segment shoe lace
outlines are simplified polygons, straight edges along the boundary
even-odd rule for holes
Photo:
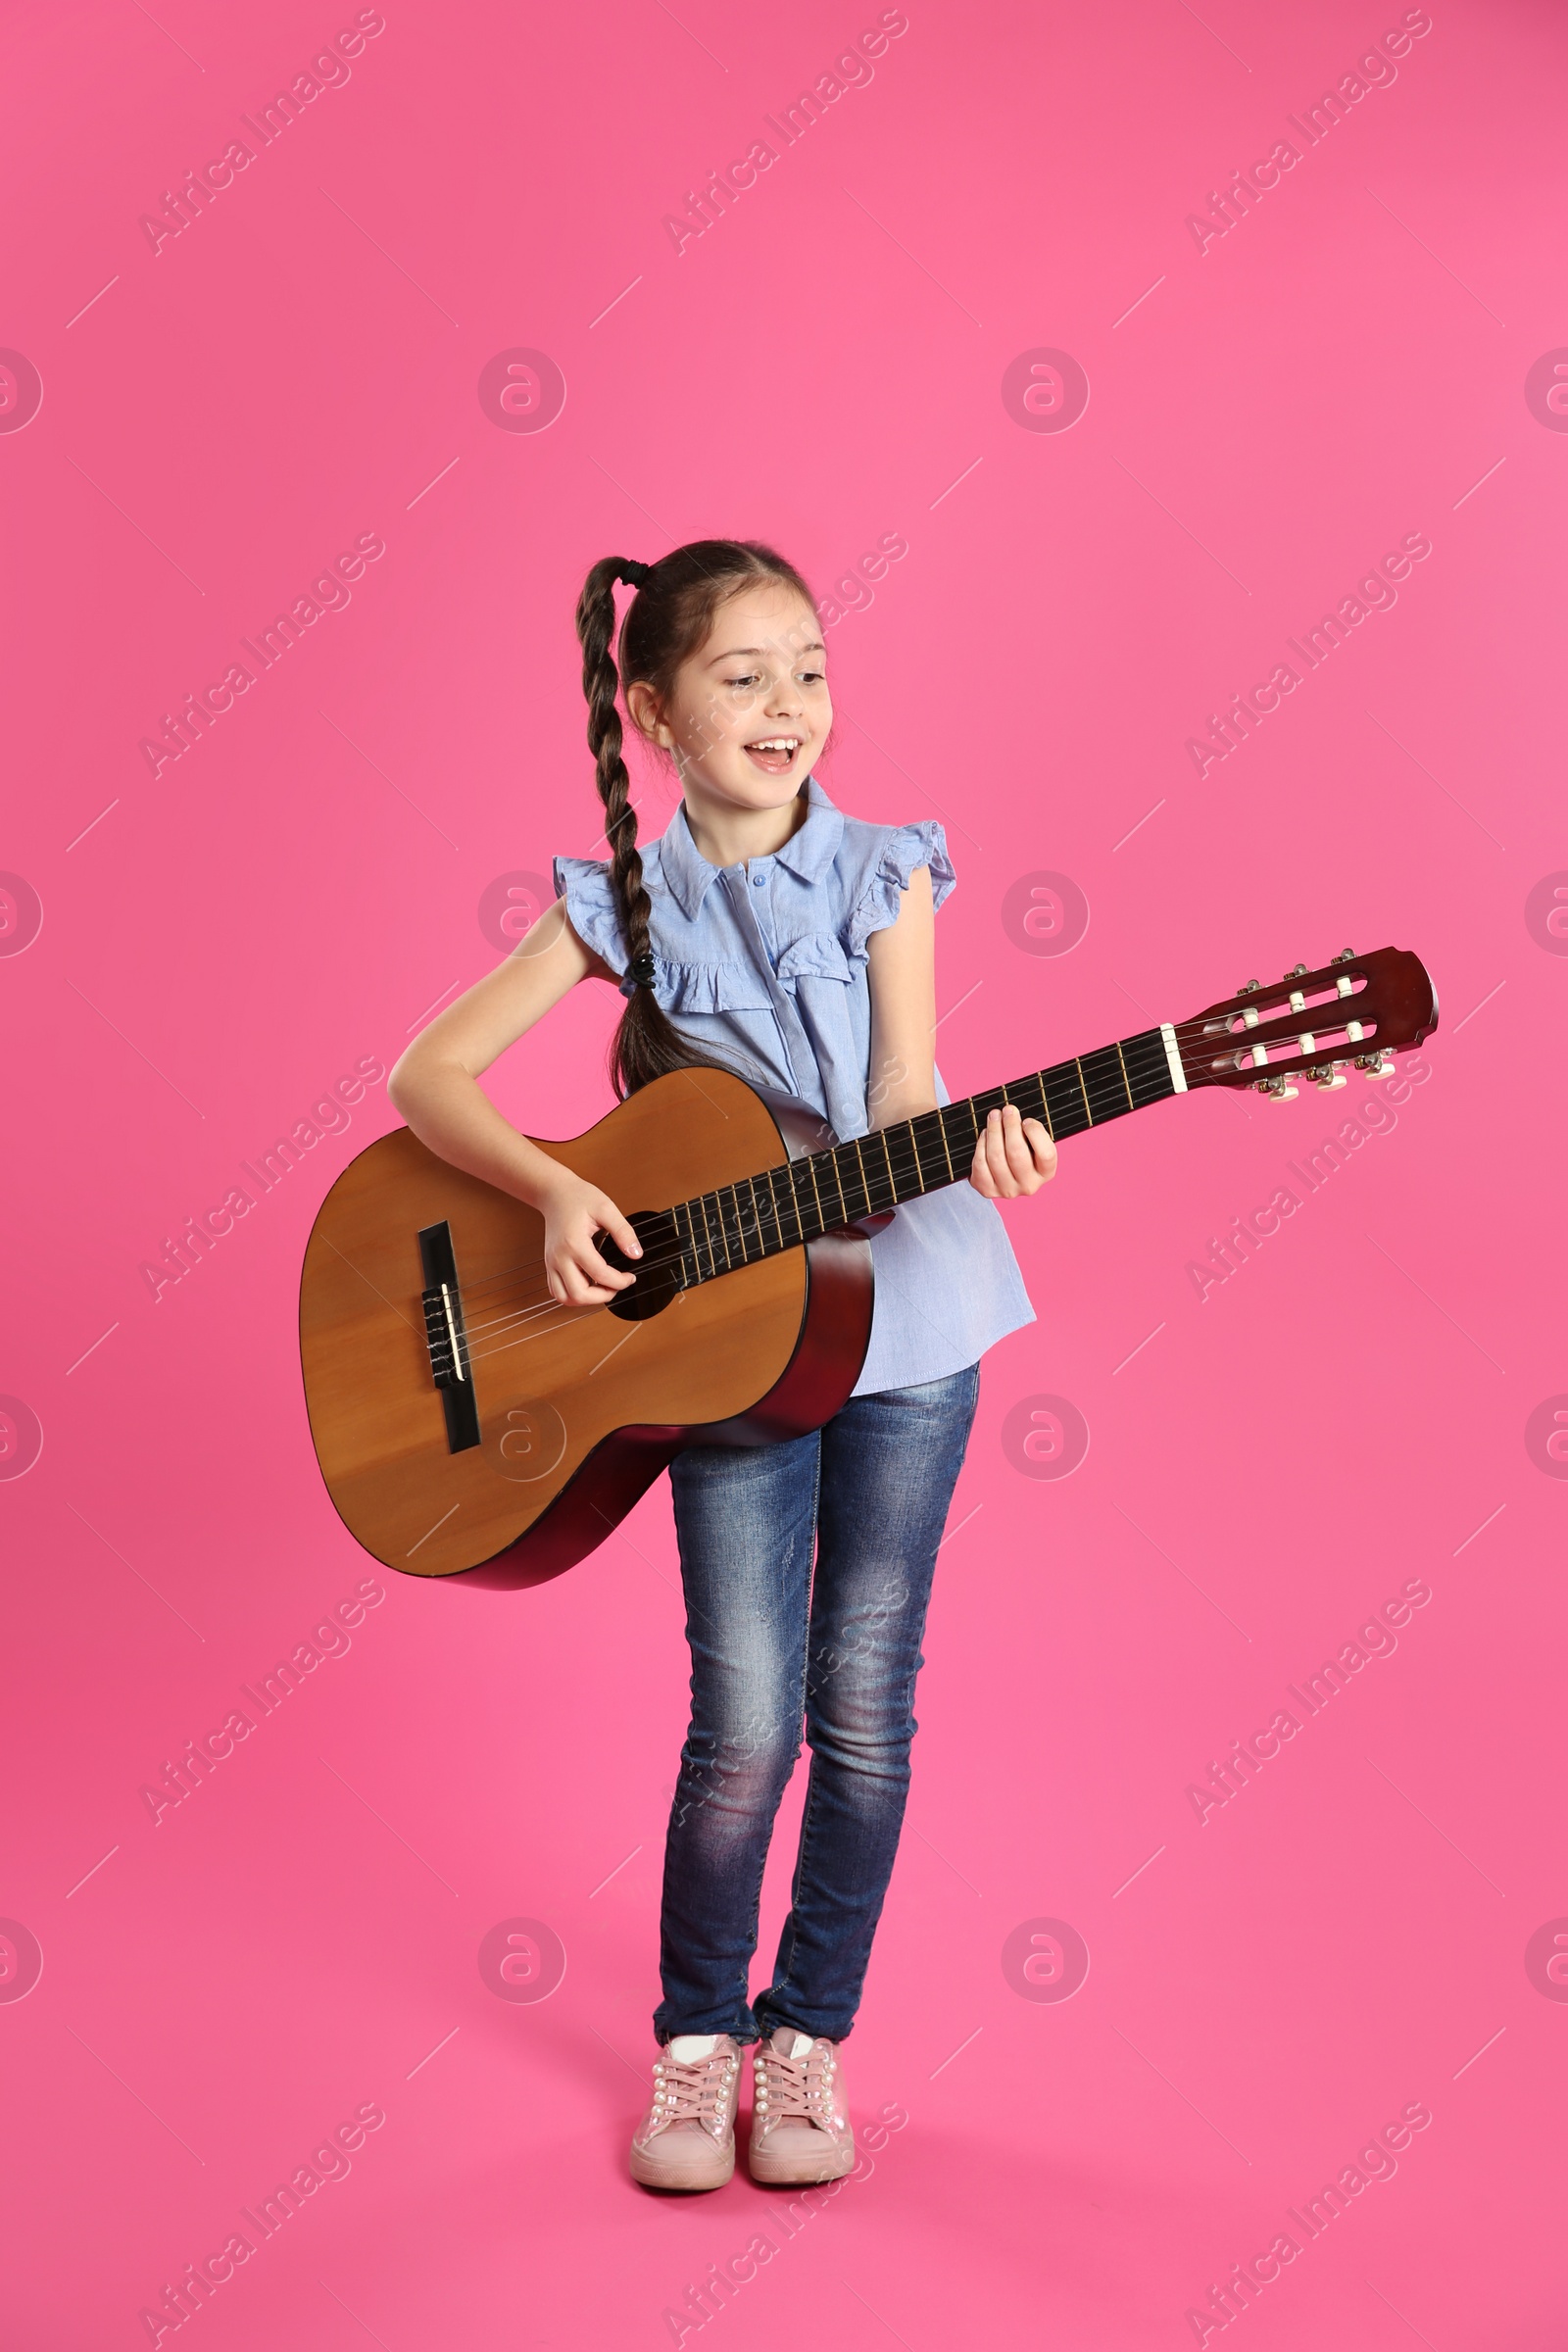
[[[726,2118],[728,2086],[733,2073],[739,2069],[736,2053],[720,2050],[699,2060],[681,2061],[672,2058],[666,2045],[664,2055],[654,2067],[655,2086],[651,2130],[656,2132],[677,2124],[694,2122],[716,2135],[721,2135]]]
[[[816,2039],[809,2050],[798,2059],[788,2058],[767,2042],[760,2044],[753,2064],[756,2085],[755,2104],[763,2132],[784,2119],[802,2120],[830,2132],[834,2131],[837,2062],[830,2045]]]

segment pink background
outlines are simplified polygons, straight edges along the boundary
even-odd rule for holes
[[[383,32],[197,219],[155,252],[139,220],[356,18],[355,8],[111,1],[9,12],[3,343],[39,371],[42,408],[0,445],[10,698],[1,866],[30,887],[0,902],[7,1079],[5,1432],[4,1523],[11,1821],[0,1912],[23,1929],[1,1945],[9,2343],[38,2352],[147,2342],[141,2313],[364,2104],[387,2120],[203,2310],[208,2348],[668,2344],[667,2310],[769,2227],[780,2250],[684,2343],[1173,2347],[1199,2337],[1187,2315],[1412,2102],[1433,2121],[1234,2322],[1254,2349],[1556,2346],[1568,2010],[1529,1940],[1567,1913],[1559,1750],[1563,1468],[1529,1418],[1562,1393],[1562,938],[1542,911],[1568,858],[1559,770],[1563,420],[1525,376],[1565,340],[1561,15],[1522,0],[1448,0],[1382,85],[1202,253],[1186,220],[1402,17],[1368,5],[918,6],[856,87],[678,255],[663,219],[879,19],[875,6],[532,8],[388,0]],[[492,883],[597,845],[570,610],[588,564],[716,532],[773,539],[828,593],[886,533],[908,549],[827,633],[841,726],[822,777],[861,816],[945,816],[960,884],[940,924],[941,1063],[956,1093],[1200,1007],[1250,975],[1392,942],[1428,960],[1444,1019],[1397,1117],[1201,1300],[1189,1269],[1366,1095],[1197,1099],[1066,1148],[1057,1184],[1008,1216],[1040,1318],[993,1353],[931,1612],[908,1826],[846,2069],[858,2116],[895,2121],[873,2169],[789,2235],[767,2191],[661,2202],[623,2174],[652,2046],[659,1860],[687,1690],[667,1488],[572,1575],[512,1597],[400,1581],[299,1692],[156,1826],[140,1791],[368,1575],[317,1476],[297,1375],[296,1278],[315,1206],[350,1155],[394,1122],[381,1085],[156,1304],[140,1267],[363,1058],[388,1067],[432,1008],[495,961],[477,910]],[[1200,778],[1185,744],[1410,532],[1433,552],[1253,735]],[[536,1132],[572,1133],[605,1106],[609,993],[584,990],[493,1074],[497,1101]],[[138,745],[364,533],[386,553],[200,741],[154,775]],[[1200,1823],[1188,1789],[1411,1579],[1432,1598],[1243,1791]],[[518,347],[549,355],[567,396],[547,431],[502,430],[475,391],[486,363]],[[1070,353],[1092,392],[1070,431],[1026,430],[1003,375],[1041,347]],[[1092,1435],[1070,1478],[1024,1476],[1002,1425],[1040,1395],[1069,1399]],[[517,1917],[561,1938],[566,1975],[543,2002],[499,1999],[480,1942]],[[1003,901],[1039,870],[1070,875],[1091,912],[1070,954],[1026,953]],[[1091,1954],[1073,1998],[1041,2000],[1004,1947],[1065,1921]],[[780,1817],[754,1986],[767,1982],[805,1773]]]

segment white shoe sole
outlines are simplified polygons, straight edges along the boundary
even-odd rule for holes
[[[725,2185],[733,2176],[736,2161],[733,2136],[725,2143],[713,2143],[710,2154],[700,2149],[673,2151],[661,2161],[658,2140],[646,2148],[634,2143],[630,2153],[630,2170],[633,2180],[643,2185],[685,2191],[709,2191]]]
[[[761,2141],[753,2138],[748,2151],[748,2167],[752,2179],[760,2183],[778,2185],[812,2185],[836,2180],[852,2171],[857,2160],[852,2130],[835,2148],[814,2129],[808,2132],[794,2130]]]

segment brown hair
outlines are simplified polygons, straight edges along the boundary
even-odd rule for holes
[[[587,733],[606,817],[609,867],[630,977],[636,982],[612,1044],[609,1070],[617,1096],[625,1098],[659,1075],[705,1060],[681,1039],[655,997],[649,931],[650,903],[637,845],[637,817],[629,803],[629,777],[622,756],[623,731],[616,697],[622,683],[644,682],[666,704],[679,668],[705,643],[719,606],[753,583],[775,581],[797,591],[809,608],[814,600],[798,570],[772,549],[758,542],[712,539],[684,544],[647,567],[616,557],[595,563],[576,607],[576,626],[583,653],[583,685],[588,704]],[[614,584],[627,574],[637,579],[636,591],[621,625],[617,656],[612,652]]]

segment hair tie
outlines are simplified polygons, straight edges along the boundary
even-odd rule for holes
[[[615,580],[639,589],[651,576],[653,566],[633,560],[618,560],[614,575]]]
[[[651,951],[645,951],[642,955],[632,959],[620,984],[620,994],[630,997],[637,988],[653,989],[655,982],[655,960]]]

